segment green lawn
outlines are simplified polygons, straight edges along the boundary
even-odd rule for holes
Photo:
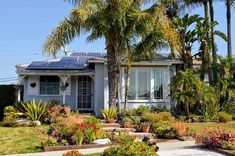
[[[223,123],[212,122],[209,122],[205,123],[189,123],[189,127],[190,131],[196,132],[195,131],[199,132],[203,132],[206,127],[210,128],[213,127],[215,128],[220,127],[226,128],[230,129],[235,132],[235,122]]]
[[[0,127],[0,155],[3,154],[23,153],[38,152],[42,152],[41,145],[41,141],[46,138],[47,138],[47,136],[46,132],[48,128],[48,126],[39,126],[37,127]]]

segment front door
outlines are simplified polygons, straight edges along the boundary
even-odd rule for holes
[[[92,108],[93,95],[92,90],[92,78],[88,76],[79,76],[78,79],[78,109],[83,110],[91,110]]]

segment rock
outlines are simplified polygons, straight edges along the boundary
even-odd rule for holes
[[[42,124],[41,123],[40,121],[34,121],[34,124],[38,126]]]
[[[111,140],[107,138],[103,139],[98,139],[93,142],[93,144],[98,144],[103,145],[112,143],[111,142]]]

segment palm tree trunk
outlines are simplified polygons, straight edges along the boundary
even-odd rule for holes
[[[116,98],[117,86],[120,74],[118,65],[119,57],[118,53],[115,49],[115,46],[112,44],[107,44],[107,58],[108,74],[108,78],[109,96],[109,107],[116,106]]]
[[[188,117],[190,114],[189,107],[188,103],[185,103],[184,108],[185,106],[185,112]]]
[[[228,35],[227,50],[228,58],[231,59],[232,57],[232,45],[231,41],[232,43],[231,34],[231,0],[227,0],[227,6],[226,4],[227,8],[227,37]],[[230,73],[232,72],[231,70],[231,66],[230,69]],[[231,78],[231,73],[230,76]]]
[[[128,108],[127,107],[128,101],[128,92],[129,88],[130,76],[130,67],[128,64],[126,69],[126,73],[125,82],[126,80],[125,85],[125,96],[124,109]]]
[[[210,67],[210,66],[212,62],[211,57],[211,55],[208,48],[207,51],[206,57],[208,60],[207,68],[208,72],[209,83],[212,84],[212,81],[213,73]],[[208,2],[206,1],[203,3],[204,9],[205,22],[206,26],[209,26],[209,17]],[[209,33],[207,32],[206,36],[207,40],[207,45],[209,42]]]
[[[206,60],[208,52],[207,41],[201,41],[201,47],[200,48],[202,53],[201,56],[202,60],[201,71],[200,78],[203,82],[205,78],[205,76],[207,65],[207,61]]]
[[[217,67],[216,69],[217,60],[217,56],[216,47],[214,33],[214,26],[211,27],[211,31],[212,47],[212,51],[213,65],[214,65],[213,70],[213,82],[216,84],[218,80]],[[213,4],[213,0],[209,0],[210,16],[210,22],[213,23],[214,21],[214,11]]]

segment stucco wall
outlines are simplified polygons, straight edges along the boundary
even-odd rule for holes
[[[61,104],[63,100],[63,96],[61,90],[59,95],[40,95],[39,92],[39,76],[29,76],[25,78],[24,83],[24,101],[32,101],[34,98],[37,102],[38,101],[42,100],[41,101],[45,102],[49,101],[53,99],[59,101]],[[72,76],[67,82],[68,82],[70,86],[67,88],[66,93],[66,104],[69,104],[73,110],[77,109],[76,98],[76,77]],[[29,85],[32,83],[36,83],[36,85],[34,88]]]

